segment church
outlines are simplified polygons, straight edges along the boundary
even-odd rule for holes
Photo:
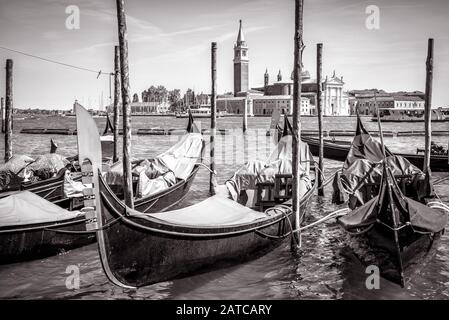
[[[271,115],[274,109],[279,109],[280,113],[291,115],[293,111],[293,72],[288,80],[283,80],[282,72],[279,70],[276,81],[270,84],[270,76],[267,69],[264,75],[264,86],[250,89],[249,82],[249,48],[245,40],[242,25],[242,21],[240,20],[237,40],[234,46],[234,74],[233,78],[234,84],[234,90],[233,95],[223,95],[217,97],[217,109],[229,113],[238,114],[243,113],[245,107],[247,110],[247,114],[253,116],[267,116]],[[338,77],[334,71],[333,76],[325,78],[322,82],[322,88],[323,114],[329,116],[342,116],[349,115],[349,96],[344,91],[344,84],[343,77]],[[312,115],[316,114],[316,102],[317,80],[311,78],[309,72],[304,70],[301,74],[302,91],[301,98],[301,115]]]

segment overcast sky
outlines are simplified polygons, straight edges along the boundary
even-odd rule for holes
[[[233,45],[237,36],[239,19],[243,20],[245,37],[249,47],[250,67],[250,86],[255,87],[263,84],[263,75],[267,67],[272,81],[280,68],[285,78],[289,77],[293,63],[294,0],[126,0],[126,6],[129,40],[131,93],[140,93],[151,85],[163,85],[169,88],[193,88],[198,92],[210,92],[210,42],[218,42],[218,92],[232,91]],[[370,1],[352,0],[305,0],[304,21],[304,40],[306,45],[304,60],[305,67],[315,77],[316,42],[324,43],[324,72],[330,76],[334,69],[346,82],[346,90],[378,87],[387,90],[424,90],[427,38],[435,37],[434,106],[449,105],[449,24],[447,20],[449,13],[449,0],[374,0]],[[113,47],[117,41],[115,0],[0,0],[0,45],[58,61],[105,72],[113,71]],[[95,74],[59,66],[0,49],[0,60],[3,65],[8,57],[14,59],[14,105],[23,108],[34,107],[68,109],[76,98],[85,105],[97,108],[102,91],[106,104],[109,96],[108,76],[97,79]],[[364,25],[367,17],[365,10],[368,5],[377,5],[380,9],[380,30],[370,30]],[[68,5],[77,5],[80,10],[80,30],[68,30],[65,25],[68,15],[65,11]],[[0,70],[0,95],[4,95],[4,66]]]

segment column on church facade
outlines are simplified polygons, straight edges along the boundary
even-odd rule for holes
[[[339,115],[340,113],[341,107],[340,92],[340,87],[337,87],[337,107],[336,114]]]

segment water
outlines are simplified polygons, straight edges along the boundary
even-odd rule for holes
[[[380,290],[368,290],[365,286],[366,275],[364,268],[345,246],[343,231],[331,220],[304,233],[302,249],[298,255],[291,255],[288,240],[280,247],[260,258],[251,262],[182,279],[160,283],[135,290],[126,290],[110,284],[102,270],[95,244],[44,259],[15,264],[0,266],[0,298],[7,299],[449,299],[449,240],[446,232],[431,263],[403,289],[383,279],[380,283]],[[40,119],[29,119],[15,122],[14,153],[38,155],[49,150],[49,142],[52,137],[59,145],[58,152],[67,156],[76,154],[76,136],[24,135],[18,134],[21,128],[44,127],[60,128],[65,127],[75,128],[75,118],[44,117]],[[240,137],[225,141],[225,151],[232,150],[232,156],[226,155],[232,162],[217,164],[219,182],[225,182],[242,163],[238,156],[244,146],[248,148],[248,159],[264,159],[269,151],[264,137],[258,140],[250,135],[245,144]],[[138,136],[133,139],[133,157],[150,157],[165,150],[174,143],[172,136]],[[208,197],[209,172],[201,168],[188,196],[179,206],[188,206]],[[133,128],[163,127],[184,128],[187,120],[168,117],[134,117]],[[386,137],[385,142],[394,152],[416,152],[417,147],[423,147],[424,137],[408,137],[392,138]],[[330,200],[331,188],[325,188],[326,198],[313,197],[309,210],[309,222],[313,221],[336,209]],[[354,130],[355,118],[324,118],[324,129]],[[68,290],[65,285],[67,277],[66,267],[78,264],[80,272],[80,290]],[[383,130],[423,130],[423,124],[384,123]],[[218,129],[240,128],[242,118],[223,118],[218,120]],[[270,118],[249,118],[248,128],[267,129]],[[445,202],[449,203],[449,184],[435,185],[437,191]],[[341,162],[325,159],[325,171],[327,175],[341,167]],[[316,118],[303,118],[302,125],[305,130],[317,130]],[[377,130],[377,124],[365,118],[364,123],[368,130]],[[447,123],[434,123],[433,130],[449,130]],[[435,137],[434,141],[447,146],[448,137]],[[99,127],[104,128],[104,119],[96,119]],[[223,143],[223,137],[217,136],[217,147]],[[202,127],[208,127],[208,121],[203,118]],[[0,155],[4,152],[3,142],[0,146]],[[436,179],[445,174],[435,174]]]

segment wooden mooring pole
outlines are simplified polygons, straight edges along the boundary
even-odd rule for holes
[[[5,163],[12,157],[12,132],[13,110],[13,60],[7,58],[6,63],[6,80],[5,103]]]
[[[322,93],[322,54],[323,44],[318,42],[317,47],[317,97],[316,101],[318,117],[319,141],[319,160],[318,167],[319,165],[318,180],[318,196],[324,196],[323,177],[324,168],[323,159],[324,155],[324,151],[323,126]]]
[[[5,129],[4,124],[5,126],[4,111],[4,99],[2,96],[0,99],[0,113],[1,129],[1,133],[5,133]]]
[[[1,133],[5,133],[5,109],[3,108],[4,106],[5,101],[3,97],[1,97],[0,102],[0,116],[2,125],[1,128]]]
[[[216,83],[216,70],[217,72],[216,63],[216,59],[217,43],[212,41],[211,46],[211,81],[212,85],[211,94],[211,118],[210,141],[210,192],[212,195],[216,194],[215,185],[216,187],[215,166],[215,149],[216,127],[216,92],[217,88]]]
[[[130,99],[129,76],[128,53],[128,47],[127,32],[126,19],[124,5],[124,0],[117,0],[118,35],[119,39],[121,85],[122,97],[122,108],[123,130],[123,163],[124,197],[126,205],[131,208],[134,207],[132,183],[132,176],[130,158],[131,160],[131,112]]]
[[[426,174],[430,169],[431,143],[431,135],[432,131],[431,126],[431,118],[432,96],[433,74],[434,43],[434,39],[430,38],[428,41],[428,51],[426,65],[426,76],[425,99],[425,110],[424,114],[425,124],[425,148],[424,165],[423,170]]]
[[[291,246],[292,250],[297,250],[301,245],[301,235],[299,229],[301,224],[302,218],[300,210],[300,187],[299,189],[300,177],[299,173],[300,165],[300,146],[301,126],[300,122],[301,104],[301,78],[300,78],[302,66],[303,24],[303,12],[304,0],[295,0],[295,24],[294,47],[294,73],[293,96],[293,128],[292,151],[292,167],[293,175],[292,198],[292,206],[293,214],[295,218],[294,225],[295,230],[297,230],[292,236]]]
[[[113,126],[114,134],[113,132],[114,139],[113,162],[117,162],[119,159],[118,145],[119,135],[119,119],[120,111],[119,113],[120,93],[120,51],[119,46],[115,46],[114,49],[115,53],[114,58],[114,86],[113,119]]]
[[[245,98],[243,112],[243,123],[242,125],[243,133],[246,133],[247,129],[247,125],[248,111],[248,98]]]

